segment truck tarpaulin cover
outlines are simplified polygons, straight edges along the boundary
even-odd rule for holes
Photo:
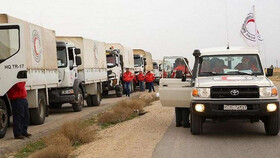
[[[40,70],[41,69],[52,70],[56,70],[57,68],[57,55],[56,50],[55,35],[55,31],[47,29],[27,22],[7,15],[5,14],[0,14],[0,23],[20,24],[22,27],[24,35],[26,58],[27,69],[36,69]]]
[[[80,55],[82,59],[82,65],[78,67],[80,71],[81,70],[85,68],[98,68],[105,69],[107,68],[106,61],[106,57],[105,44],[106,43],[80,37],[66,37],[60,36],[62,37],[56,37],[56,40],[74,44],[76,47],[81,49],[81,53]]]

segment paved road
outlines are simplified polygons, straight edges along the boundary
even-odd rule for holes
[[[110,95],[103,99],[100,106],[96,107],[84,107],[82,111],[80,112],[73,112],[73,110],[70,104],[68,105],[64,105],[62,109],[56,109],[51,111],[49,117],[47,117],[44,124],[43,125],[31,126],[29,128],[29,132],[33,134],[32,138],[31,139],[21,140],[17,140],[13,139],[13,136],[12,127],[9,127],[6,136],[2,139],[0,139],[0,157],[1,157],[6,153],[12,152],[17,150],[26,144],[27,144],[32,141],[38,140],[41,137],[46,135],[57,128],[64,123],[72,120],[89,118],[90,117],[97,114],[102,112],[111,107],[117,102],[126,98],[124,95],[122,98],[117,98],[114,94],[110,94]],[[132,96],[137,94],[138,93],[133,93]]]
[[[280,157],[280,136],[269,136],[265,135],[263,124],[260,120],[260,122],[251,124],[250,122],[246,121],[237,121],[221,122],[215,123],[207,120],[203,127],[203,135],[197,136],[191,135],[190,130],[185,128],[179,127],[181,128],[175,127],[175,119],[169,127],[162,139],[157,145],[155,151],[154,149],[153,158],[222,158],[226,157],[231,158],[275,158]]]
[[[276,158],[280,157],[280,136],[268,136],[265,134],[264,125],[261,121],[252,124],[247,120],[239,121],[241,120],[236,120],[225,122],[214,122],[208,119],[203,125],[203,135],[195,136],[190,133],[190,129],[182,128],[175,127],[175,119],[174,119],[162,139],[157,145],[155,149],[153,154],[153,158],[222,158],[226,157],[229,158]],[[280,83],[279,82],[275,82],[279,92]]]

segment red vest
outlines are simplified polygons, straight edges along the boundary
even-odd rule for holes
[[[153,82],[155,78],[153,74],[154,73],[147,73],[146,76],[146,82]]]
[[[124,82],[131,82],[133,80],[133,76],[131,72],[129,70],[128,72],[126,72],[123,74],[123,78]]]
[[[25,99],[27,96],[27,92],[25,88],[25,84],[27,83],[24,82],[20,82],[16,84],[8,91],[8,96],[10,100],[21,99]]]
[[[138,81],[142,81],[141,82],[145,80],[145,77],[143,73],[139,73],[137,77]]]

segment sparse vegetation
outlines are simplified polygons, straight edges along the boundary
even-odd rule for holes
[[[152,93],[153,94],[147,93],[141,93],[143,94],[130,98],[132,99],[129,99],[121,101],[112,109],[111,110],[101,114],[98,118],[98,123],[100,124],[101,128],[105,128],[110,126],[111,125],[125,121],[133,118],[137,116],[142,113],[143,113],[143,109],[145,106],[149,106],[151,103],[152,102],[158,100],[158,98]]]
[[[15,158],[25,158],[29,156],[30,154],[34,152],[42,149],[46,147],[47,146],[44,140],[42,139],[36,142],[32,143],[31,143],[26,146],[19,151],[15,156]]]
[[[27,157],[31,154],[33,154],[29,157],[36,158],[67,158],[70,152],[74,149],[83,144],[91,142],[96,138],[97,130],[96,128],[93,128],[96,123],[100,125],[101,129],[105,128],[111,125],[132,119],[136,117],[140,114],[144,112],[143,108],[150,105],[154,101],[158,100],[154,93],[143,93],[140,95],[138,95],[129,99],[118,102],[112,109],[103,113],[99,115],[86,120],[68,122],[62,125],[56,132],[37,142],[28,145],[18,152],[14,157]]]

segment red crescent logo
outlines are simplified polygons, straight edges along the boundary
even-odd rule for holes
[[[249,19],[251,20],[248,20],[247,24],[251,22],[255,22],[255,20],[253,19]]]
[[[34,40],[34,50],[36,55],[39,55],[38,51],[37,53],[36,45],[37,37],[35,37]]]

